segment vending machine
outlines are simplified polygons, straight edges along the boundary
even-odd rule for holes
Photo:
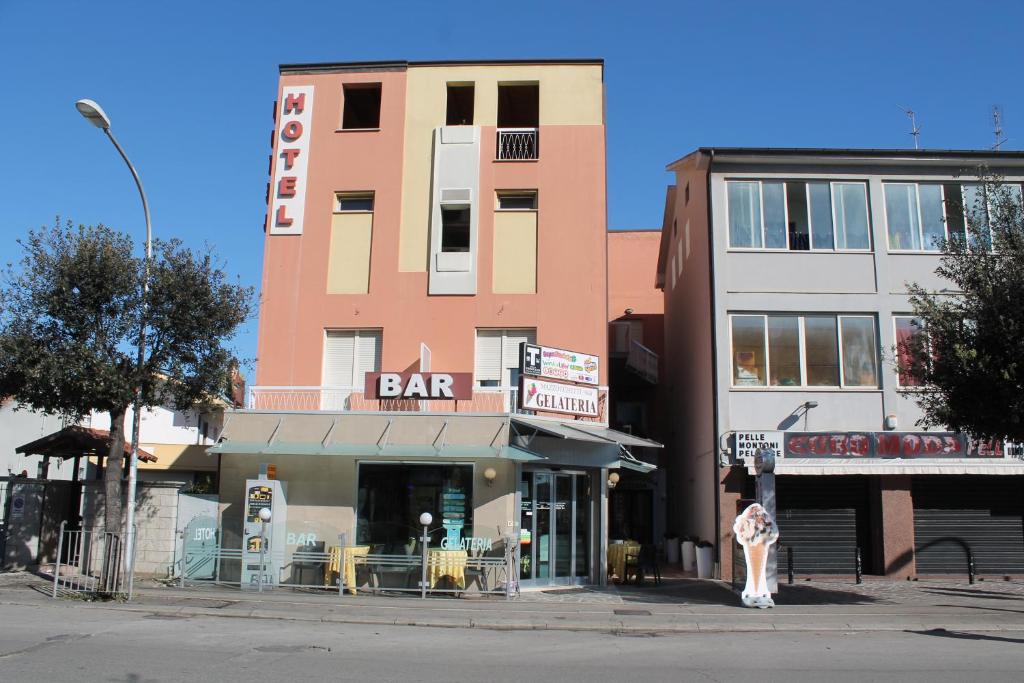
[[[259,479],[246,479],[243,534],[241,584],[243,588],[255,588],[260,584],[261,556],[263,564],[263,587],[276,586],[280,580],[281,569],[283,565],[286,536],[287,508],[285,482],[267,478],[264,473]],[[270,520],[265,522],[260,515],[260,511],[265,508],[270,510]]]

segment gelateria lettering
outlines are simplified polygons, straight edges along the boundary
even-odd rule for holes
[[[493,542],[491,538],[467,537],[463,537],[457,542],[447,536],[441,539],[441,548],[448,550],[487,551],[492,550]]]

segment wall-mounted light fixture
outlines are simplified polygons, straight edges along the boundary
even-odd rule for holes
[[[890,431],[895,430],[898,426],[898,420],[896,414],[890,414],[885,417],[884,422],[884,428]]]
[[[620,479],[620,476],[618,472],[611,472],[608,477],[608,487],[613,489],[617,485]]]
[[[629,307],[624,310],[624,314],[627,315],[631,315],[634,313],[634,309],[631,307]]]
[[[808,410],[818,407],[819,403],[816,401],[808,401],[803,404],[805,411]]]
[[[496,470],[492,467],[487,467],[483,472],[483,476],[488,486],[492,486],[497,474]]]

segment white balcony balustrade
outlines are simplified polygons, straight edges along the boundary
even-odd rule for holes
[[[496,160],[535,160],[539,158],[539,128],[499,128],[497,132]]]
[[[462,400],[372,399],[365,397],[363,387],[327,386],[250,386],[247,391],[246,408],[254,410],[347,412],[360,411],[419,412],[495,413],[532,414],[532,411],[523,411],[518,405],[518,387],[499,386],[474,388],[472,399]],[[596,417],[580,417],[581,420],[607,424],[608,387],[601,387],[599,391],[598,408],[600,415]],[[570,415],[549,415],[571,419]]]

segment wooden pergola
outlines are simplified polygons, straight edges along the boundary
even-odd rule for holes
[[[56,457],[62,461],[71,458],[75,460],[73,480],[77,481],[81,458],[95,457],[101,470],[110,448],[110,431],[79,426],[69,426],[16,448],[17,453],[27,455],[42,455],[42,470],[39,478],[44,479],[48,477],[49,460]],[[146,462],[156,462],[157,458],[152,454],[140,448],[138,452],[139,460]],[[130,454],[130,443],[124,442],[123,448],[125,471],[127,471]]]

